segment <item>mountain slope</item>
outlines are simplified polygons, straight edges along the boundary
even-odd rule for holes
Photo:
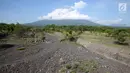
[[[101,25],[88,20],[77,20],[79,19],[75,20],[77,19],[73,20],[69,19],[65,19],[63,20],[42,20],[30,23],[27,24],[29,25],[33,25],[42,26],[40,25],[44,26],[43,25],[51,24],[64,25],[89,25],[93,26],[97,26]]]

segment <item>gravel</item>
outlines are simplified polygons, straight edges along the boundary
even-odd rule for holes
[[[27,46],[25,50],[17,50],[16,48],[20,47],[20,45],[17,45],[11,48],[9,48],[5,50],[0,51],[0,73],[58,73],[58,72],[62,65],[75,61],[82,60],[94,60],[98,62],[99,63],[99,67],[97,73],[108,73],[106,72],[115,73],[130,73],[130,67],[127,66],[123,64],[117,62],[110,59],[108,59],[102,56],[89,51],[88,49],[78,45],[67,42],[62,42],[58,41],[58,37],[47,34],[46,33],[46,37],[45,42],[43,42],[37,45],[35,45],[28,47]]]

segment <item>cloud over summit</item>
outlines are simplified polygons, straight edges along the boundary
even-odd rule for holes
[[[98,19],[101,17],[95,17],[97,16],[93,17],[92,17],[86,14],[82,14],[80,11],[81,9],[85,9],[85,8],[88,4],[87,3],[83,1],[78,1],[80,2],[76,2],[71,6],[64,7],[58,8],[56,9],[51,12],[47,13],[47,15],[43,15],[37,18],[41,20],[47,19],[51,20],[55,20],[70,19],[81,19],[93,21],[93,22],[105,25],[114,24],[118,24],[122,22],[124,20],[120,18],[116,19],[112,19],[104,20]],[[98,6],[96,7],[100,6],[101,8],[102,4],[101,5],[99,4],[100,5],[95,5],[95,7]]]
[[[54,10],[46,15],[40,16],[39,18],[40,20],[47,19],[90,19],[90,17],[89,16],[85,14],[81,14],[79,9],[81,9],[85,7],[87,5],[86,2],[82,1],[78,1],[80,2],[75,2],[73,6],[70,6],[66,8],[59,8]]]

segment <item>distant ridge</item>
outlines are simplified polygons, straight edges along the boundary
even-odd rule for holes
[[[27,23],[27,25],[31,25],[42,26],[49,24],[63,25],[85,25],[96,26],[100,26],[100,24],[96,23],[93,22],[88,20],[74,19],[65,19],[61,20],[40,20],[35,22],[29,23]]]

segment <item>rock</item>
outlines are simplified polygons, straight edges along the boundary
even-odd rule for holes
[[[61,59],[60,57],[59,64],[65,64],[65,62],[62,57]]]
[[[100,58],[98,57],[94,58],[98,60]]]

